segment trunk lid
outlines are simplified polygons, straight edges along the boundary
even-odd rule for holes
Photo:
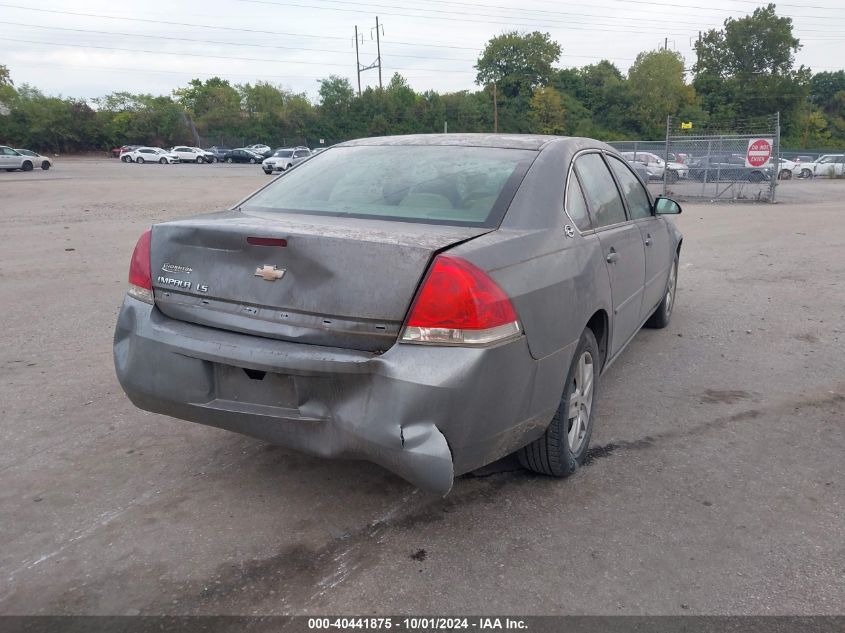
[[[156,307],[172,318],[227,330],[304,343],[377,352],[387,350],[397,339],[405,316],[419,284],[433,256],[445,248],[489,232],[489,228],[467,227],[304,215],[252,214],[231,211],[153,226],[151,242],[151,267]]]

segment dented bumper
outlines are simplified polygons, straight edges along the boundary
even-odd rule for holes
[[[381,354],[288,342],[214,329],[168,318],[151,305],[127,297],[120,312],[114,338],[114,361],[119,382],[133,403],[143,409],[238,432],[318,456],[364,459],[379,464],[425,490],[445,495],[451,488],[455,476],[499,458],[541,434],[553,412],[545,398],[537,398],[535,380],[541,364],[531,358],[524,337],[492,348],[456,348],[397,345]]]

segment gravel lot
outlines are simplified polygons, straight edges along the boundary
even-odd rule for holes
[[[677,221],[685,235],[676,312],[667,331],[642,331],[602,382],[591,463],[565,482],[533,476],[508,459],[459,480],[445,500],[427,496],[377,466],[356,462],[318,460],[230,433],[139,411],[126,400],[114,376],[110,347],[115,319],[125,289],[129,257],[137,237],[149,223],[227,206],[269,179],[255,166],[199,165],[125,165],[115,160],[59,160],[51,172],[0,173],[0,298],[3,332],[0,342],[0,614],[386,613],[641,614],[841,614],[845,600],[845,233],[845,181],[783,182],[778,205],[687,205]]]

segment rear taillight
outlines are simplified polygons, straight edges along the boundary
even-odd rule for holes
[[[485,272],[466,260],[446,255],[436,257],[413,303],[401,338],[402,342],[456,345],[485,345],[517,336],[521,333],[521,326],[511,301],[498,285]]]
[[[147,229],[140,237],[133,252],[130,264],[129,277],[129,285],[128,294],[137,299],[151,304],[154,302],[152,288],[150,256],[150,247],[151,229]]]

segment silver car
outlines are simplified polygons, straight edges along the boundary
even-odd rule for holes
[[[666,197],[654,200],[626,161],[611,147],[591,139],[539,136],[467,134],[371,138],[339,144],[304,163],[226,211],[156,225],[142,235],[131,258],[128,292],[119,314],[114,339],[114,360],[118,379],[132,402],[143,409],[243,433],[319,456],[358,458],[375,462],[424,489],[446,495],[456,477],[516,451],[523,466],[551,476],[568,476],[584,461],[592,433],[598,380],[643,325],[665,328],[674,308],[682,235],[664,215],[680,213],[679,205]]]
[[[262,161],[262,168],[265,173],[269,175],[276,171],[282,172],[293,166],[298,164],[312,156],[312,152],[306,147],[297,147],[295,148],[284,148],[275,150],[271,156]]]
[[[40,154],[31,150],[17,148],[14,150],[23,156],[29,157],[33,160],[34,166],[40,167],[43,170],[49,170],[53,165],[52,160],[48,157]]]
[[[10,172],[15,170],[30,171],[33,169],[36,163],[36,159],[30,156],[27,156],[10,147],[0,145],[0,168]]]

